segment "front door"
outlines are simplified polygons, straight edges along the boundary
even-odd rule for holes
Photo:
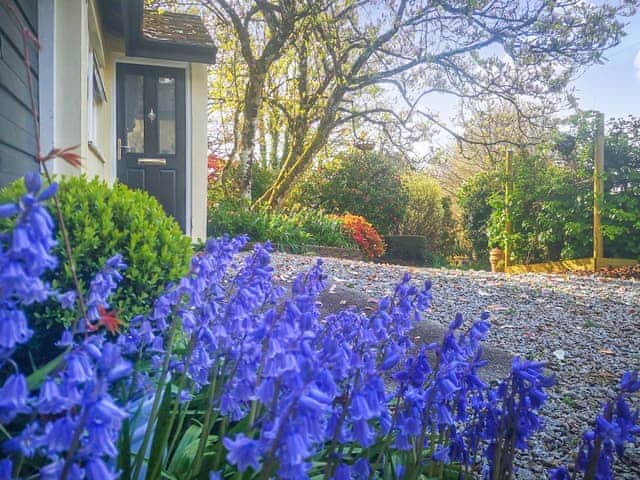
[[[165,211],[176,219],[184,232],[186,225],[186,133],[185,123],[186,111],[184,70],[178,69],[121,63],[117,65],[117,175],[119,180],[131,188],[141,189],[145,190],[158,199]]]

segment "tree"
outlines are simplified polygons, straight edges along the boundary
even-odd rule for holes
[[[365,217],[382,235],[394,232],[403,217],[408,196],[402,183],[399,161],[379,152],[364,152],[353,150],[312,173],[297,187],[291,202],[310,203],[331,213],[349,213]]]
[[[531,152],[542,145],[553,143],[553,138],[558,121],[551,116],[556,107],[543,100],[516,106],[509,102],[488,100],[467,105],[467,109],[461,110],[458,125],[463,133],[443,150],[433,170],[433,174],[440,182],[445,191],[455,195],[461,184],[471,177],[481,172],[493,170],[503,164],[506,150]]]
[[[604,50],[618,43],[624,32],[621,17],[633,14],[639,0],[624,1],[620,6],[593,5],[589,2],[534,0],[527,2],[496,0],[492,2],[407,0],[289,0],[275,3],[264,0],[201,0],[212,14],[216,29],[227,29],[241,53],[236,58],[244,63],[234,70],[243,78],[229,82],[242,99],[235,108],[232,124],[236,124],[233,153],[240,166],[244,196],[248,199],[256,136],[262,147],[261,153],[281,169],[275,183],[260,200],[273,205],[281,202],[300,175],[309,168],[330,142],[351,133],[356,143],[371,144],[371,137],[386,150],[404,151],[417,138],[424,139],[434,126],[445,130],[460,141],[468,141],[427,108],[432,95],[444,95],[466,104],[497,99],[514,107],[520,120],[532,121],[521,107],[522,99],[552,99],[557,105],[571,76],[581,68],[601,60]],[[296,99],[281,109],[282,95]],[[194,4],[185,0],[174,0],[178,3]]]
[[[321,100],[317,117],[308,127],[308,134],[300,153],[285,159],[276,182],[261,200],[273,204],[280,202],[327,141],[335,128],[357,119],[384,124],[387,119],[394,118],[399,125],[405,125],[416,117],[423,118],[460,137],[424,107],[428,97],[437,93],[450,95],[455,98],[482,100],[496,97],[517,106],[521,96],[540,97],[560,94],[576,69],[599,61],[604,50],[618,43],[623,33],[619,15],[631,15],[637,2],[630,2],[618,7],[570,1],[554,2],[543,1],[519,2],[500,0],[489,2],[437,2],[400,0],[385,2],[330,2],[309,26],[313,31],[307,35],[321,52],[321,80],[312,98]],[[383,88],[387,97],[406,108],[404,114],[396,107],[379,106],[358,102],[374,88]],[[372,20],[371,9],[379,13]]]
[[[282,57],[291,38],[305,19],[318,13],[321,6],[319,2],[308,2],[289,0],[273,3],[263,0],[257,0],[253,2],[226,0],[203,0],[203,5],[209,9],[223,22],[230,26],[235,36],[246,67],[246,81],[244,87],[237,138],[234,147],[234,157],[238,164],[241,194],[244,199],[251,200],[251,173],[254,160],[254,150],[260,110],[262,106],[264,90],[268,74],[274,64]]]

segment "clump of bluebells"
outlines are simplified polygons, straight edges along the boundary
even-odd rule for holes
[[[551,480],[570,480],[578,478],[585,480],[613,480],[612,467],[616,456],[620,459],[624,458],[625,448],[627,444],[636,442],[640,436],[640,410],[632,411],[629,401],[631,396],[640,391],[640,381],[637,371],[625,373],[622,378],[618,390],[612,399],[605,403],[601,412],[596,418],[594,427],[584,433],[572,474],[565,466],[551,470],[550,475]]]
[[[348,309],[321,319],[317,299],[325,283],[321,261],[296,277],[288,293],[273,281],[269,244],[257,245],[247,257],[238,254],[248,241],[246,237],[212,239],[192,261],[189,273],[159,296],[149,314],[136,317],[119,336],[116,314],[109,311],[108,299],[126,267],[119,256],[110,259],[92,281],[83,303],[87,311],[58,342],[62,354],[53,362],[28,376],[10,359],[17,346],[27,344],[31,333],[23,307],[52,297],[74,310],[82,292],[58,292],[40,278],[59,263],[49,253],[53,243],[53,223],[41,204],[56,192],[54,184],[43,190],[37,174],[26,177],[27,194],[15,204],[0,206],[0,216],[15,217],[15,229],[0,236],[0,399],[1,443],[0,478],[103,479],[181,478],[290,479],[318,478],[339,479],[444,477],[511,479],[516,452],[526,448],[529,437],[543,426],[539,414],[552,379],[543,374],[544,363],[515,358],[510,378],[491,388],[478,375],[484,364],[481,345],[489,331],[488,314],[483,314],[464,332],[462,315],[457,315],[439,344],[415,346],[409,333],[431,304],[431,283],[417,288],[406,274],[391,296],[382,298],[373,314]],[[613,447],[632,438],[637,420],[617,402],[615,413],[603,417],[601,432],[626,428],[624,435],[612,434]],[[637,390],[637,376],[624,381],[627,391]],[[589,452],[610,448],[593,438]]]

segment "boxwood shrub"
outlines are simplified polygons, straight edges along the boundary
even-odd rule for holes
[[[65,177],[60,180],[59,198],[73,249],[73,253],[80,282],[86,290],[93,275],[102,268],[105,261],[117,253],[121,252],[128,267],[123,273],[124,277],[119,287],[110,300],[110,306],[117,311],[117,317],[126,322],[134,316],[146,312],[168,282],[178,279],[187,272],[192,252],[190,239],[183,234],[177,222],[166,214],[157,200],[144,191],[132,190],[118,182],[112,188],[99,179],[89,180],[84,177]],[[53,343],[52,339],[58,339],[61,327],[73,321],[77,313],[64,310],[56,303],[50,302],[30,313],[37,323],[31,326],[37,335],[48,337],[31,343],[33,357],[47,357]],[[61,262],[61,266],[47,278],[58,291],[64,292],[73,288],[71,273],[67,265]],[[0,203],[12,200],[26,191],[21,179],[0,190]],[[57,231],[58,245],[54,254],[60,258],[65,258],[61,233]],[[53,219],[58,219],[51,201],[49,207]],[[8,225],[0,225],[3,231]],[[40,344],[45,351],[40,351]]]

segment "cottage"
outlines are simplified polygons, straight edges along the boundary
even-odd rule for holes
[[[6,9],[11,7],[40,40],[42,49],[29,55],[38,96],[42,150],[79,145],[78,152],[82,157],[82,166],[77,168],[58,160],[52,162],[51,168],[55,174],[99,176],[109,182],[120,181],[133,188],[145,189],[159,200],[167,212],[174,216],[185,232],[195,238],[204,238],[206,234],[207,140],[207,65],[215,61],[216,48],[200,16],[145,9],[143,0],[0,0],[0,187],[34,167],[35,143],[20,31]]]

